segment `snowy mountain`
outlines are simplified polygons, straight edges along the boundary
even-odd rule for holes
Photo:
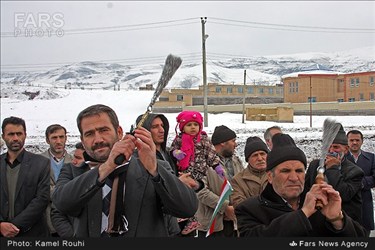
[[[253,83],[266,85],[279,83],[281,76],[305,69],[317,64],[336,72],[348,73],[370,71],[375,70],[375,44],[374,46],[345,51],[329,53],[310,53],[268,56],[257,56],[242,58],[235,58],[219,60],[210,60],[207,56],[207,82],[226,83],[243,83],[243,71],[247,70],[247,83]],[[160,76],[164,62],[157,64],[149,65],[126,66],[119,64],[85,61],[42,72],[18,72],[1,72],[1,81],[2,97],[9,94],[6,90],[17,91],[22,86],[29,91],[34,87],[43,89],[50,88],[112,89],[116,86],[122,90],[136,90],[147,84],[156,84]],[[202,63],[185,63],[182,57],[183,62],[166,88],[198,88],[202,83]]]

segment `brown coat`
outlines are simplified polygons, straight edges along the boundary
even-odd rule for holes
[[[248,167],[243,170],[239,173],[234,176],[231,182],[233,189],[233,191],[230,197],[232,203],[235,208],[239,203],[240,203],[250,197],[256,196],[260,194],[268,183],[266,171],[259,171],[252,168],[248,165]]]
[[[209,223],[219,199],[223,182],[223,179],[216,173],[214,169],[208,168],[206,176],[202,180],[204,183],[204,188],[197,193],[199,204],[197,214],[197,218],[201,225],[199,229],[201,231],[208,231]],[[224,229],[223,221],[225,216],[225,211],[228,205],[231,205],[227,199],[223,204],[221,208],[218,212],[216,216],[216,220],[214,230],[214,232],[218,232]],[[236,174],[240,172],[243,168],[242,163],[237,156],[233,156],[233,167]],[[235,220],[234,224],[234,228],[237,229],[237,223]],[[225,177],[229,180],[228,176]]]

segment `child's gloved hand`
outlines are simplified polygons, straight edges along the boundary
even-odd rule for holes
[[[173,154],[173,155],[177,160],[181,160],[185,158],[186,154],[187,153],[185,153],[181,150],[178,149],[174,150],[172,154]]]
[[[222,178],[226,177],[225,176],[225,171],[222,165],[220,164],[218,164],[215,168],[216,173]]]

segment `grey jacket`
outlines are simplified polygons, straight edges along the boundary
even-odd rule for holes
[[[51,233],[55,233],[56,231],[53,225],[51,218],[51,200],[47,207],[46,211],[47,221],[50,232]],[[57,181],[54,176],[54,172],[51,166],[50,171],[50,191],[51,197],[52,199],[52,194],[53,192]],[[64,164],[69,163],[71,162],[73,158],[70,154],[66,153],[64,160]],[[50,155],[48,150],[47,150],[40,154],[50,160],[51,155]]]

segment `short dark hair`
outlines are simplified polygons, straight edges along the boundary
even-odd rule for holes
[[[357,130],[349,130],[351,131],[347,132],[347,136],[348,138],[349,134],[360,134],[361,139],[363,142],[363,135],[361,131]]]
[[[48,136],[58,130],[63,129],[66,135],[67,132],[65,128],[65,127],[62,126],[58,124],[51,124],[53,125],[49,125],[46,130],[45,133],[46,138],[48,139]]]
[[[83,146],[82,142],[79,142],[75,144],[75,149],[78,149],[85,150]]]
[[[119,121],[117,116],[114,110],[111,108],[105,105],[101,104],[97,104],[90,106],[85,109],[79,113],[77,119],[76,118],[77,126],[82,137],[82,129],[81,125],[82,119],[90,116],[97,115],[101,113],[106,113],[109,117],[111,122],[116,130],[119,126]]]
[[[7,118],[6,117],[3,121],[2,126],[2,133],[4,133],[5,127],[9,124],[17,125],[21,125],[23,128],[25,133],[26,133],[26,129],[25,120],[24,120],[21,118],[12,116]]]

